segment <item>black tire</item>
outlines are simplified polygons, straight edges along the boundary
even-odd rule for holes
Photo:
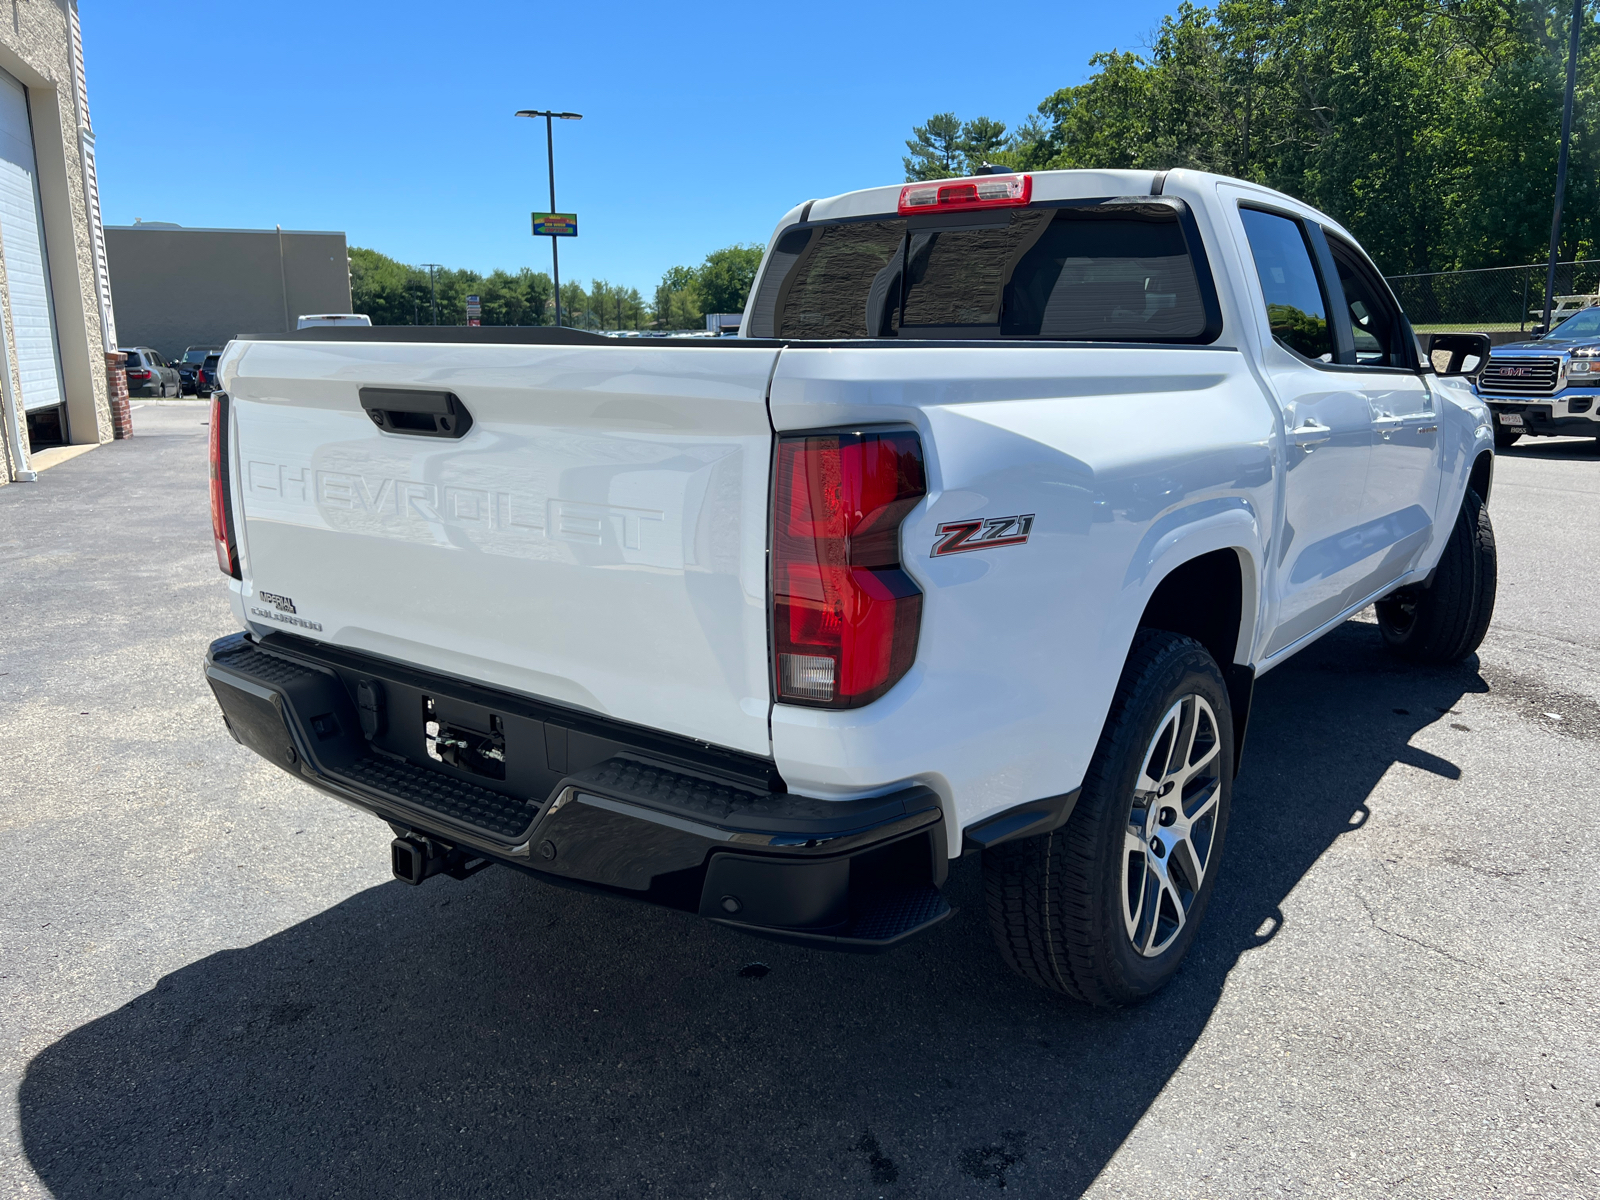
[[[1448,664],[1466,658],[1478,649],[1492,621],[1497,589],[1497,558],[1494,536],[1486,506],[1476,492],[1469,487],[1430,586],[1418,585],[1400,590],[1375,605],[1381,635],[1389,648],[1407,659],[1424,664]]]
[[[1522,432],[1495,425],[1493,434],[1494,442],[1496,449],[1505,449],[1511,447],[1523,436]]]
[[[1050,834],[1004,844],[984,852],[987,912],[1001,956],[1022,977],[1076,1001],[1107,1007],[1135,1003],[1157,992],[1173,977],[1195,936],[1213,888],[1223,846],[1231,794],[1234,736],[1226,686],[1214,659],[1197,641],[1168,632],[1142,629],[1133,644],[1074,811],[1065,826]],[[1165,755],[1161,788],[1166,789],[1201,756],[1197,773],[1169,795],[1183,798],[1183,821],[1169,820],[1175,806],[1159,802],[1169,791],[1136,788],[1147,767]],[[1158,884],[1153,909],[1149,903],[1150,881],[1163,864],[1175,888],[1169,893]],[[1200,735],[1185,737],[1184,716],[1168,720],[1186,707],[1199,716]],[[1181,898],[1186,868],[1199,867],[1200,883]],[[1157,854],[1155,843],[1181,828],[1182,839]],[[1137,874],[1141,917],[1130,918],[1134,882]],[[1169,899],[1182,922],[1162,921]],[[1177,764],[1176,745],[1184,745],[1186,764]],[[1173,738],[1162,751],[1169,727]]]

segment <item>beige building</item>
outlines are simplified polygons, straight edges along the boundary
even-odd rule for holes
[[[112,438],[104,353],[116,340],[94,164],[94,139],[86,95],[78,12],[75,0],[26,0],[13,4],[0,25],[0,344],[0,483],[34,478],[29,459],[33,447],[56,442],[99,444]]]
[[[149,346],[173,361],[189,346],[223,345],[239,333],[271,334],[296,329],[300,315],[350,311],[352,295],[345,233],[268,230],[198,229],[148,221],[130,226],[110,226],[105,229],[107,260],[122,346]]]

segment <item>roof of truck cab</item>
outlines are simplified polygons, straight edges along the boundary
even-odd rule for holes
[[[1024,172],[1033,176],[1033,201],[1149,193],[1157,172],[1145,170],[1072,170]],[[828,220],[860,216],[897,213],[900,193],[905,184],[901,183],[849,192],[812,202],[807,220]]]
[[[1033,202],[1151,194],[1158,176],[1164,180],[1163,194],[1174,194],[1180,190],[1192,193],[1224,183],[1258,194],[1264,202],[1280,204],[1342,231],[1340,224],[1301,200],[1250,181],[1185,169],[1168,171],[1075,169],[1020,172],[1033,176]],[[817,221],[897,214],[900,193],[905,183],[856,190],[815,201],[791,211],[779,225],[780,229],[801,219]]]

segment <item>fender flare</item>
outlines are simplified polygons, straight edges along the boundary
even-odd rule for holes
[[[1161,582],[1180,566],[1203,555],[1223,550],[1233,550],[1240,558],[1241,605],[1240,628],[1232,663],[1250,663],[1262,615],[1261,565],[1265,560],[1260,519],[1248,501],[1241,497],[1224,497],[1199,502],[1167,514],[1150,525],[1135,551],[1124,578],[1123,590],[1130,606],[1142,615]],[[1130,647],[1136,624],[1125,630]]]
[[[1250,505],[1240,497],[1207,500],[1168,514],[1153,524],[1139,544],[1124,580],[1130,608],[1142,617],[1163,581],[1185,564],[1207,555],[1231,550],[1238,560],[1240,591],[1239,625],[1232,656],[1218,664],[1226,682],[1234,728],[1233,771],[1236,776],[1241,762],[1253,696],[1255,672],[1252,662],[1257,632],[1263,625],[1261,568],[1264,558],[1259,520]],[[1124,630],[1130,647],[1138,625]]]

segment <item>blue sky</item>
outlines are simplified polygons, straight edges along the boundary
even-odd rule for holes
[[[603,278],[650,292],[665,269],[734,242],[765,243],[776,220],[796,202],[902,179],[901,154],[912,125],[943,109],[1020,123],[1051,90],[1086,78],[1091,53],[1141,47],[1175,0],[1084,3],[726,4],[346,2],[342,3],[80,0],[105,222],[163,220],[190,226],[344,230],[351,242],[409,261],[478,269],[549,268],[548,241],[530,237],[528,212],[548,206],[543,122],[513,119],[519,107],[581,111],[584,121],[556,123],[557,206],[579,214],[580,236],[562,243],[562,278]]]

